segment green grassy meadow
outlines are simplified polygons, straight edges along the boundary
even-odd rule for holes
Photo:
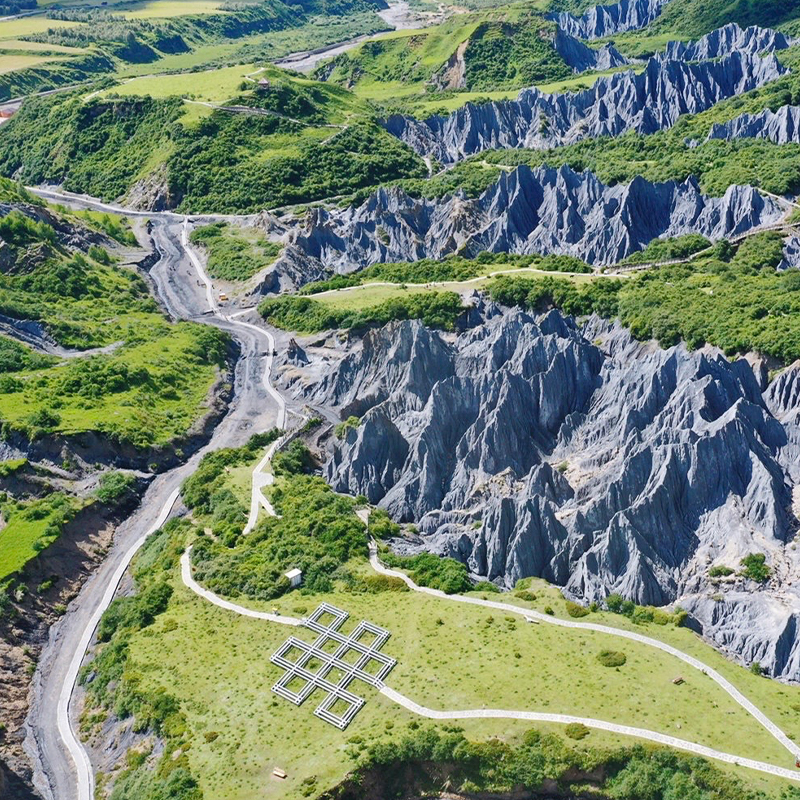
[[[236,96],[239,87],[248,74],[256,72],[258,68],[253,63],[229,67],[170,75],[151,75],[132,78],[103,92],[101,96],[119,95],[124,97],[135,96],[149,96],[154,98],[185,97],[201,101],[214,102],[222,102]],[[256,81],[259,76],[254,74]]]
[[[0,584],[6,578],[17,572],[60,534],[61,525],[71,517],[81,506],[81,501],[57,493],[43,499],[24,502],[7,501],[0,505],[0,510],[4,524],[0,531]]]
[[[707,678],[668,655],[605,635],[526,623],[520,618],[409,592],[362,595],[337,591],[308,597],[296,591],[271,603],[243,602],[247,606],[295,615],[304,615],[324,600],[351,612],[349,627],[363,618],[390,629],[392,636],[383,650],[399,660],[386,684],[421,703],[437,709],[500,708],[572,713],[636,725],[787,767],[791,758],[764,729]],[[407,725],[414,717],[366,686],[350,686],[368,702],[344,734],[313,716],[316,695],[298,708],[269,691],[281,671],[268,662],[268,655],[291,634],[306,638],[311,634],[236,615],[211,605],[186,590],[174,576],[176,590],[169,607],[154,626],[135,635],[129,652],[133,667],[149,689],[162,687],[179,698],[194,737],[187,757],[207,799],[299,798],[305,777],[315,775],[317,792],[338,782],[353,762],[347,749]],[[717,668],[721,661],[736,684],[791,734],[800,735],[799,715],[787,709],[800,698],[800,690],[756,677],[724,660],[687,630],[650,625],[636,627],[641,632],[664,637],[698,654]],[[520,721],[458,721],[469,736],[511,738],[534,725]],[[595,657],[601,649],[623,650],[629,661],[619,669],[602,667]],[[557,589],[536,585],[537,595],[561,611]],[[614,737],[593,732],[586,741],[593,746],[614,743]],[[289,773],[285,782],[270,777],[275,766]],[[596,614],[588,619],[615,624],[614,615]],[[762,778],[738,769],[739,776],[759,782]],[[686,679],[681,687],[671,683],[678,674]],[[773,788],[780,783],[767,779],[762,783]]]
[[[131,6],[126,6],[123,16],[127,19],[138,20],[165,19],[187,15],[198,15],[216,13],[220,13],[222,4],[216,0],[148,0],[147,2],[137,3]]]

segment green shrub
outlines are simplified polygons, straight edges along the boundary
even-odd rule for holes
[[[372,509],[369,518],[369,534],[379,540],[390,538],[399,535],[401,528],[397,523],[393,522],[386,511],[382,509]],[[356,501],[358,504],[358,497]]]
[[[617,593],[613,593],[606,598],[606,607],[613,613],[622,614],[627,616],[631,616],[635,610],[636,606],[632,601],[627,600]]]
[[[352,415],[344,421],[335,426],[334,431],[335,436],[339,439],[345,438],[350,430],[354,430],[358,428],[360,424],[360,418]]]
[[[570,617],[577,618],[585,617],[590,613],[589,609],[579,604],[566,599],[565,604],[567,612]]]
[[[741,574],[748,579],[761,583],[765,582],[769,577],[771,573],[770,567],[766,564],[766,556],[762,553],[751,553],[744,557],[740,563],[742,567]]]
[[[492,593],[500,593],[501,591],[499,587],[495,584],[489,581],[480,581],[473,587],[475,591],[478,591]]]
[[[590,733],[590,729],[585,725],[581,723],[568,723],[565,728],[565,733],[570,739],[581,740],[587,737]]]
[[[100,478],[99,485],[95,494],[99,501],[108,504],[113,504],[118,503],[131,495],[136,482],[135,476],[131,473],[117,471],[105,472]]]
[[[604,667],[619,667],[625,664],[627,659],[624,653],[618,651],[604,650],[598,654],[597,659]]]
[[[398,556],[391,553],[386,553],[381,557],[390,566],[399,567],[408,570],[413,581],[419,585],[440,590],[448,594],[453,594],[471,590],[473,587],[469,580],[466,566],[462,563],[451,558],[440,557],[430,553],[423,553],[413,556]]]
[[[710,578],[725,577],[734,574],[735,571],[731,568],[727,566],[723,565],[715,565],[709,569],[708,574]]]
[[[289,475],[308,474],[317,467],[309,448],[301,440],[294,440],[285,449],[277,451],[272,460],[272,466],[276,475]]]
[[[536,595],[532,592],[528,590],[521,590],[515,592],[515,596],[522,600],[529,602],[534,602],[536,599]]]

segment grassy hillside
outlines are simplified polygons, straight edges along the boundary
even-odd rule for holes
[[[238,536],[250,497],[245,477],[267,444],[267,437],[246,447],[210,454],[184,488],[184,499],[193,509],[196,525],[174,521],[150,539],[133,566],[137,595],[116,600],[101,622],[95,659],[82,673],[89,699],[82,726],[84,736],[99,730],[110,710],[168,741],[162,757],[145,739],[116,781],[112,798],[129,798],[134,787],[147,786],[146,798],[179,771],[182,779],[169,796],[189,800],[200,789],[206,798],[295,798],[320,795],[354,769],[384,771],[393,792],[406,786],[396,766],[419,757],[426,765],[413,771],[423,781],[435,762],[438,776],[445,764],[458,764],[452,788],[502,791],[518,785],[533,790],[571,766],[607,764],[601,778],[573,772],[570,780],[587,789],[599,783],[613,798],[690,797],[700,800],[776,798],[783,786],[750,773],[644,749],[620,750],[621,742],[600,732],[542,726],[558,738],[522,737],[528,726],[510,721],[470,720],[436,730],[492,744],[468,746],[459,738],[458,756],[430,732],[433,728],[361,684],[350,686],[367,701],[345,735],[312,715],[313,699],[299,709],[268,691],[280,672],[264,660],[290,633],[285,627],[229,613],[190,593],[181,582],[177,561],[184,546],[193,540],[198,578],[250,608],[305,615],[323,600],[350,612],[346,630],[363,618],[385,627],[393,634],[383,650],[399,660],[386,684],[431,708],[515,708],[577,714],[645,726],[737,753],[747,741],[746,755],[784,764],[788,757],[768,734],[710,679],[650,647],[601,633],[522,623],[519,618],[408,591],[400,581],[376,576],[365,560],[366,535],[351,498],[334,495],[321,479],[304,474],[303,447],[297,443],[273,461],[279,476],[271,498],[284,517],[264,519],[249,537]],[[792,707],[799,689],[763,679],[734,665],[665,615],[630,618],[597,609],[590,620],[659,638],[712,664],[793,735],[800,734]],[[530,578],[502,600],[567,618],[570,610],[556,588]],[[306,587],[290,592],[281,571],[297,562],[305,568]],[[603,650],[625,651],[624,665],[605,668],[597,658]],[[636,794],[645,766],[649,763],[647,786],[666,793]],[[378,512],[373,533],[396,531]],[[434,582],[452,562],[434,559]],[[275,765],[289,773],[281,782],[268,778]],[[565,748],[564,733],[582,743]],[[671,683],[677,671],[685,677],[682,686]],[[469,669],[464,668],[465,647],[470,654]]]
[[[226,77],[208,78],[207,94],[243,109],[238,113],[186,103],[180,98],[181,80],[170,90],[170,77],[132,81],[122,89],[129,96],[114,98],[110,91],[87,102],[80,93],[28,101],[4,130],[0,145],[0,171],[20,174],[27,182],[64,182],[66,188],[110,199],[121,196],[155,172],[172,206],[190,212],[247,212],[349,192],[408,175],[426,175],[425,165],[411,150],[371,121],[368,109],[345,90],[290,75],[270,67],[257,75],[270,81],[269,88],[259,87],[254,80],[240,82],[233,97]],[[203,75],[196,86],[202,97]]]
[[[6,181],[6,196],[20,195],[23,201],[0,221],[3,259],[0,268],[0,312],[9,324],[31,324],[62,347],[82,351],[102,347],[105,351],[64,360],[44,355],[6,336],[0,336],[0,418],[5,435],[23,435],[32,440],[56,434],[72,435],[94,430],[113,441],[139,448],[164,445],[184,435],[208,409],[207,396],[224,363],[227,338],[215,329],[192,323],[171,324],[163,317],[135,269],[119,264],[130,235],[118,221],[102,216],[70,217],[56,214],[31,202],[24,202],[24,193]],[[124,241],[115,241],[106,230]]]
[[[316,77],[349,87],[359,96],[383,103],[395,104],[400,97],[407,103],[418,95],[436,94],[450,90],[487,91],[512,90],[535,84],[548,83],[568,77],[573,73],[553,48],[555,25],[544,20],[542,16],[511,6],[500,11],[475,14],[457,14],[444,23],[419,31],[404,31],[376,38],[321,65],[316,71]]]
[[[234,227],[226,223],[216,223],[193,230],[190,241],[208,251],[207,270],[212,278],[228,281],[245,281],[270,264],[275,260],[281,249],[278,244],[268,241],[262,231],[255,228]]]
[[[668,33],[675,38],[697,38],[728,23],[735,22],[742,26],[759,25],[763,27],[776,27],[800,19],[800,2],[796,0],[715,0],[711,2],[704,0],[670,0],[657,20],[650,26],[650,30],[657,33]]]

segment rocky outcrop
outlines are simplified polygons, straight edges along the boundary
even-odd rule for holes
[[[589,9],[579,18],[567,12],[548,15],[548,18],[556,21],[559,27],[571,36],[584,39],[596,39],[626,31],[640,29],[648,25],[658,17],[668,0],[621,0],[616,5],[599,5]]]
[[[800,143],[800,106],[785,105],[774,112],[768,109],[756,114],[745,113],[727,122],[713,124],[707,140],[732,140],[750,138],[765,139],[777,144]]]
[[[305,401],[361,417],[360,425],[332,443],[324,473],[336,491],[365,495],[399,520],[417,523],[419,539],[405,544],[406,551],[427,550],[464,561],[472,572],[507,588],[523,577],[539,576],[562,587],[568,595],[588,602],[616,591],[638,602],[661,605],[684,600],[707,633],[746,663],[756,659],[778,676],[796,678],[800,646],[794,634],[797,616],[783,595],[800,574],[800,556],[785,546],[799,530],[792,506],[793,467],[800,454],[795,417],[777,415],[778,405],[799,408],[797,375],[787,376],[783,389],[765,399],[751,367],[745,359],[731,362],[713,350],[689,352],[681,345],[667,350],[634,341],[627,331],[593,318],[583,330],[554,311],[538,319],[519,311],[503,312],[489,305],[482,324],[457,336],[430,331],[417,322],[399,322],[371,332],[337,363],[310,365],[318,371],[310,383],[294,372],[287,388]],[[771,582],[753,597],[756,585],[735,576],[725,605],[708,599],[720,591],[707,576],[710,565],[723,564],[737,569],[742,556],[762,551],[773,570]]]
[[[702,624],[704,634],[729,656],[747,666],[757,663],[771,675],[796,682],[800,679],[800,612],[800,596],[789,592],[784,597],[740,591],[732,591],[709,596],[705,594],[681,598],[681,607]]]
[[[787,269],[800,267],[800,237],[796,236],[790,236],[784,241],[783,258],[777,269],[782,271]]]
[[[558,168],[522,166],[504,175],[476,199],[469,199],[461,192],[433,200],[413,198],[399,188],[379,189],[360,206],[343,209],[314,208],[309,211],[305,230],[297,234],[269,277],[269,288],[293,287],[337,273],[348,273],[378,262],[416,261],[425,258],[440,258],[455,252],[473,256],[481,252],[553,253],[574,255],[592,264],[615,264],[656,238],[698,233],[714,241],[780,220],[784,213],[777,203],[749,187],[730,187],[721,199],[704,196],[694,178],[681,183],[652,184],[638,176],[631,183],[608,187],[590,172],[578,173],[565,166]]]
[[[787,72],[772,54],[765,58],[737,51],[719,60],[696,63],[651,59],[640,74],[628,71],[598,79],[592,87],[581,92],[546,94],[534,88],[522,90],[516,100],[474,105],[469,103],[446,117],[436,115],[422,121],[401,115],[390,116],[384,124],[388,131],[405,142],[420,155],[431,155],[443,163],[453,163],[475,153],[492,148],[523,148],[545,149],[602,136],[618,136],[630,131],[648,135],[672,127],[681,115],[701,113],[722,100],[742,94],[776,79]]]
[[[581,41],[558,28],[554,40],[554,48],[568,66],[572,68],[574,72],[579,73],[589,70],[606,70],[632,63],[611,44],[606,44],[601,48],[595,49],[587,46]]]
[[[677,41],[670,42],[659,58],[666,60],[701,61],[723,57],[737,51],[758,55],[763,55],[786,49],[793,43],[782,33],[770,29],[753,26],[743,29],[736,23],[729,24],[710,33],[693,43],[685,43]]]

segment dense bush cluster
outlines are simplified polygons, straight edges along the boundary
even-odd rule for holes
[[[367,783],[388,800],[400,797],[408,785],[408,776],[413,774],[415,791],[420,795],[439,792],[444,781],[464,794],[497,793],[522,790],[535,793],[548,781],[569,783],[574,794],[583,783],[590,792],[600,791],[604,797],[622,800],[767,800],[762,792],[748,790],[739,780],[701,758],[666,749],[640,745],[609,750],[567,744],[559,735],[528,731],[517,745],[494,738],[482,743],[470,741],[460,732],[437,731],[431,728],[423,727],[376,742],[361,751],[358,768],[336,797],[347,800],[360,796],[358,787]],[[574,725],[568,732],[575,738],[584,738],[589,730]],[[800,794],[795,788],[781,794],[782,800],[792,800]]]
[[[230,596],[244,595],[260,599],[270,599],[281,595],[290,588],[284,573],[291,568],[300,568],[304,574],[304,588],[313,591],[330,591],[334,573],[353,556],[366,554],[366,533],[363,523],[354,515],[355,501],[334,493],[322,479],[308,474],[314,463],[307,448],[298,439],[273,457],[273,469],[279,477],[271,492],[271,501],[281,516],[265,518],[248,537],[240,537],[248,511],[225,483],[227,470],[254,460],[279,431],[253,437],[244,448],[220,450],[205,456],[196,472],[183,485],[183,501],[197,513],[210,518],[214,538],[200,537],[192,552],[198,579],[214,591]]]
[[[573,315],[598,314],[607,318],[618,318],[639,340],[655,339],[666,348],[683,341],[693,350],[707,343],[718,346],[730,356],[754,350],[788,364],[800,357],[800,274],[797,270],[775,271],[782,258],[781,235],[774,233],[761,233],[746,239],[738,248],[726,242],[717,243],[711,255],[704,255],[688,263],[658,267],[626,280],[601,279],[580,287],[556,278],[518,278],[503,276],[496,278],[489,287],[491,298],[505,305],[516,305],[538,312],[554,307]],[[665,243],[666,251],[673,252],[678,248],[699,246],[699,242]],[[655,252],[662,246],[653,244]]]
[[[459,295],[453,292],[429,292],[394,297],[375,306],[359,309],[337,309],[307,297],[285,296],[264,300],[259,306],[259,311],[266,321],[283,329],[310,333],[333,328],[361,328],[373,325],[383,325],[392,320],[421,319],[426,326],[448,330],[453,329],[457,318],[464,311]]]
[[[411,578],[418,585],[440,590],[448,594],[452,594],[467,591],[473,588],[469,580],[466,566],[462,563],[451,558],[443,558],[430,553],[423,553],[413,556],[399,556],[387,551],[380,556],[388,566],[401,568],[409,572]]]
[[[633,601],[623,598],[620,594],[612,593],[606,598],[605,605],[610,612],[626,616],[635,623],[639,624],[654,623],[660,625],[672,624],[678,627],[684,625],[688,616],[686,612],[678,607],[671,613],[661,608],[650,606],[638,606]]]
[[[247,537],[228,536],[225,543],[204,537],[198,539],[192,554],[196,577],[205,586],[215,592],[230,597],[244,596],[265,600],[280,596],[291,588],[283,573],[293,568],[302,569],[304,589],[315,592],[330,591],[333,587],[333,576],[344,563],[354,556],[365,556],[367,552],[365,525],[353,514],[354,500],[334,493],[321,478],[302,474],[286,475],[272,489],[270,500],[282,517],[268,517]]]
[[[548,83],[571,76],[572,70],[554,48],[552,43],[556,25],[538,20],[526,20],[522,23],[488,21],[480,23],[470,37],[464,53],[466,86],[471,90],[493,90],[529,86],[539,83]]]

